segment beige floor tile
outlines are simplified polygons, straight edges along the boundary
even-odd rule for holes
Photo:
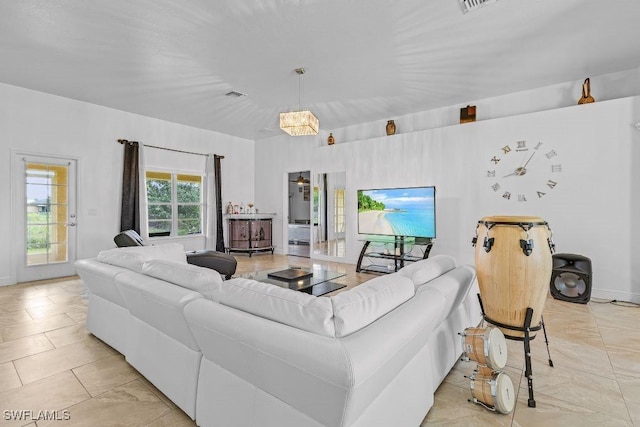
[[[145,377],[141,376],[139,380],[142,384],[146,386],[149,390],[171,409],[175,409],[179,410],[179,408],[167,397],[157,388],[148,380]]]
[[[88,332],[84,323],[80,324],[76,324],[44,333],[46,334],[44,335],[52,342],[55,347],[61,347],[73,343],[89,339],[98,340]]]
[[[0,313],[0,324],[3,328],[12,325],[23,322],[29,321],[33,319],[26,310],[18,310],[16,311],[8,312],[4,313]]]
[[[522,427],[560,427],[575,426],[586,427],[619,426],[632,426],[631,422],[624,419],[628,418],[627,412],[620,414],[623,418],[613,417],[607,413],[600,413],[589,407],[583,407],[561,400],[555,398],[538,391],[535,392],[535,396],[536,408],[529,408],[527,403],[528,399],[528,393],[523,393],[521,389],[514,414],[513,426]],[[578,390],[569,388],[565,393],[576,393]]]
[[[88,309],[84,308],[76,311],[70,311],[66,313],[66,314],[76,322],[79,323],[84,324],[86,323],[87,315],[87,310]]]
[[[640,378],[636,377],[625,376],[617,375],[616,378],[621,391],[626,401],[635,403],[640,405]]]
[[[49,298],[45,296],[46,297],[40,297],[22,300],[11,298],[6,299],[8,300],[2,301],[0,299],[0,312],[5,313],[15,311],[23,310],[36,307],[54,304]]]
[[[631,402],[627,402],[627,407],[634,426],[636,426],[640,425],[640,403]]]
[[[55,304],[44,306],[27,309],[27,311],[33,319],[38,319],[55,316],[55,315],[64,314],[70,311],[86,310],[86,307],[84,305],[76,304],[68,304]]]
[[[175,409],[148,424],[147,423],[147,427],[195,427],[196,425],[195,421],[191,420],[185,413],[178,409]]]
[[[538,393],[542,393],[546,396],[580,407],[589,408],[594,411],[629,421],[624,414],[626,411],[624,399],[617,380],[583,372],[582,371],[557,367],[553,368],[548,367],[534,371],[534,396],[537,400]],[[528,393],[526,378],[520,384],[520,395]],[[570,392],[573,390],[579,390],[579,392]]]
[[[481,406],[468,401],[472,396],[469,388],[462,388],[446,383],[442,383],[436,392],[435,397],[435,403],[421,424],[425,426],[469,426],[471,425],[480,427],[487,426],[507,426],[511,425],[513,414],[502,414],[490,411]]]
[[[15,366],[24,384],[30,383],[57,373],[76,368],[95,361],[112,355],[112,352],[107,349],[102,343],[94,340],[86,340],[79,342],[70,344],[65,346],[22,358],[14,361]]]
[[[70,371],[66,371],[15,389],[11,389],[0,393],[0,402],[2,402],[2,407],[7,410],[30,410],[36,413],[39,411],[51,411],[62,410],[70,406],[88,399],[90,397],[75,376]],[[32,420],[26,419],[21,421],[0,421],[0,425],[15,426],[21,426],[26,424]]]
[[[625,375],[637,378],[640,378],[640,352],[623,349],[609,349],[607,352],[616,375]]]
[[[143,426],[167,414],[170,410],[164,403],[139,381],[137,380],[111,390],[98,396],[68,408],[70,415],[70,420],[64,423],[64,427],[85,426],[99,426],[103,427],[116,426]],[[39,422],[37,427],[58,426],[55,422]]]
[[[598,325],[610,328],[636,330],[638,322],[638,309],[635,307],[629,307],[612,304],[600,304],[591,302],[590,305],[594,316]]]
[[[0,363],[10,361],[49,350],[54,348],[53,344],[50,342],[44,334],[39,334],[7,342],[0,343]]]
[[[640,329],[635,330],[618,328],[612,328],[601,326],[600,331],[602,335],[602,339],[607,349],[621,349],[634,351],[638,352],[640,358]]]
[[[76,322],[65,314],[61,314],[39,319],[36,319],[4,327],[0,330],[0,334],[3,338],[5,342],[28,336],[53,330],[75,324]]]
[[[12,362],[7,362],[0,364],[0,392],[3,391],[21,386],[22,384],[15,368]]]
[[[140,374],[130,365],[123,359],[125,358],[121,355],[107,357],[71,370],[87,390],[91,396],[96,396],[118,386],[125,384],[139,378]]]

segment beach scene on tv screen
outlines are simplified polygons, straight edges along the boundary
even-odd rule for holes
[[[358,190],[358,233],[363,234],[388,235],[422,237],[435,237],[435,187],[416,187],[408,188]]]

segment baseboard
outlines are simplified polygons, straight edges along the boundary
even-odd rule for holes
[[[14,285],[15,283],[10,276],[3,276],[5,277],[0,277],[0,286],[5,286]]]
[[[636,303],[640,303],[640,294],[634,293],[623,292],[612,290],[600,290],[592,289],[592,298],[595,298],[608,300],[627,301]]]

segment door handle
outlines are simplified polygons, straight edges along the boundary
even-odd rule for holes
[[[76,223],[72,222],[70,223],[66,223],[65,226],[70,227],[76,226]]]

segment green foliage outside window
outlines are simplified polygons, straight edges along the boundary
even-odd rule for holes
[[[146,177],[148,208],[148,224],[150,236],[170,236],[175,226],[178,236],[202,233],[202,177],[197,175],[172,174],[159,172],[147,172]],[[173,198],[175,187],[175,201]]]

